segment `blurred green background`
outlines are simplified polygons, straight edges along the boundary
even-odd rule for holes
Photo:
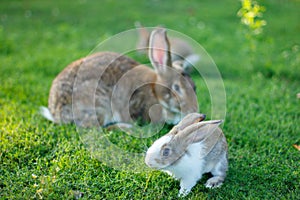
[[[115,170],[106,166],[93,157],[81,142],[74,125],[59,126],[46,121],[38,113],[38,106],[47,104],[48,93],[53,79],[69,63],[81,57],[88,55],[93,48],[102,41],[120,32],[134,28],[134,22],[139,21],[145,26],[163,25],[167,28],[175,30],[187,35],[203,46],[215,62],[223,78],[227,97],[227,111],[226,120],[223,128],[229,144],[229,159],[230,165],[227,178],[221,189],[209,190],[203,186],[205,176],[186,199],[298,199],[300,194],[299,183],[299,151],[292,146],[300,143],[300,117],[299,100],[296,95],[300,92],[300,22],[300,2],[296,0],[262,0],[257,2],[266,9],[261,18],[268,23],[263,28],[263,32],[257,36],[246,37],[251,31],[241,21],[237,14],[242,2],[230,0],[200,1],[196,0],[178,1],[164,0],[126,1],[103,0],[99,1],[85,0],[65,1],[11,0],[0,2],[0,135],[0,198],[5,199],[27,199],[32,198],[43,199],[72,199],[81,197],[87,199],[176,199],[179,183],[161,172],[134,173]],[[194,76],[201,111],[210,113],[210,97],[202,80]],[[126,148],[144,148],[137,139],[130,142]]]

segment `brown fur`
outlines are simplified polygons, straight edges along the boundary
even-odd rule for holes
[[[151,61],[155,68],[154,70],[127,57],[113,52],[100,52],[81,59],[72,63],[63,70],[54,80],[50,92],[49,97],[48,108],[56,123],[69,123],[75,121],[77,125],[87,127],[92,126],[105,125],[116,122],[129,122],[139,120],[143,123],[150,121],[149,111],[151,110],[154,122],[161,122],[167,120],[174,122],[180,114],[184,115],[198,110],[196,96],[193,89],[194,86],[190,78],[172,67],[170,60],[168,39],[164,30],[158,30],[152,34],[152,50],[150,54]],[[180,91],[173,90],[174,84],[178,85]],[[160,105],[160,108],[153,109],[153,105]]]

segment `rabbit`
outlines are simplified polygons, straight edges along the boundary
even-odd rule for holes
[[[138,62],[128,57],[112,52],[99,52],[78,60],[67,66],[54,80],[51,87],[48,102],[48,108],[42,107],[40,111],[44,117],[56,123],[68,123],[75,122],[78,126],[85,127],[101,126],[106,127],[111,125],[120,123],[128,127],[134,122],[149,123],[164,123],[175,124],[179,122],[181,118],[189,113],[198,111],[198,101],[195,92],[195,86],[191,78],[181,70],[172,66],[169,43],[165,29],[159,28],[151,32],[150,43],[149,58],[154,70],[147,66],[139,64]]]
[[[200,59],[200,55],[198,55],[194,53],[192,48],[187,42],[182,39],[175,37],[170,37],[169,40],[170,44],[172,61],[181,61],[177,63],[183,68],[186,73],[191,73],[193,67]],[[146,54],[149,47],[149,41],[150,33],[146,28],[142,26],[140,22],[135,22],[135,27],[137,28],[138,32],[138,41],[136,47],[136,48],[140,53],[145,54]]]
[[[201,178],[202,174],[210,172],[213,176],[212,178],[208,179],[205,185],[208,188],[213,188],[221,186],[225,178],[228,167],[228,152],[226,139],[222,131],[218,126],[222,123],[222,120],[218,120],[202,121],[205,119],[205,115],[197,113],[190,113],[182,119],[182,121],[171,129],[169,133],[156,140],[146,152],[145,163],[151,168],[157,169],[166,172],[175,178],[180,180],[180,188],[178,196],[186,196]]]

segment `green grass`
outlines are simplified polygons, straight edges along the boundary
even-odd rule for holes
[[[294,148],[293,144],[300,144],[300,100],[295,95],[300,92],[300,65],[299,16],[300,2],[295,0],[277,1],[259,1],[267,10],[264,16],[268,24],[264,29],[264,34],[257,41],[257,49],[250,56],[247,45],[249,44],[242,34],[243,30],[236,13],[240,6],[240,1],[177,1],[95,1],[21,1],[13,0],[0,2],[0,156],[0,199],[73,199],[83,193],[83,199],[176,199],[179,183],[163,173],[149,170],[143,163],[133,163],[146,169],[138,173],[110,167],[99,161],[99,156],[91,152],[88,146],[82,142],[82,136],[73,125],[56,126],[42,118],[38,113],[38,106],[47,104],[48,93],[53,79],[68,63],[86,55],[100,42],[122,31],[132,28],[135,21],[140,20],[145,26],[155,26],[161,24],[190,36],[204,47],[216,63],[223,77],[227,99],[227,109],[226,120],[223,128],[229,144],[229,169],[225,184],[220,188],[211,191],[203,186],[207,175],[194,187],[187,199],[297,199],[300,195],[300,152]],[[124,151],[142,153],[158,135],[145,139],[133,138],[118,132],[105,132],[106,136]],[[196,79],[200,107],[202,112],[210,114],[210,98],[203,80]],[[160,134],[168,131],[167,126]]]

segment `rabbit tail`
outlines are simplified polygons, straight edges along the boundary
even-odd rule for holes
[[[47,107],[41,106],[39,111],[42,116],[47,119],[53,122],[54,122],[54,117],[53,116]]]

